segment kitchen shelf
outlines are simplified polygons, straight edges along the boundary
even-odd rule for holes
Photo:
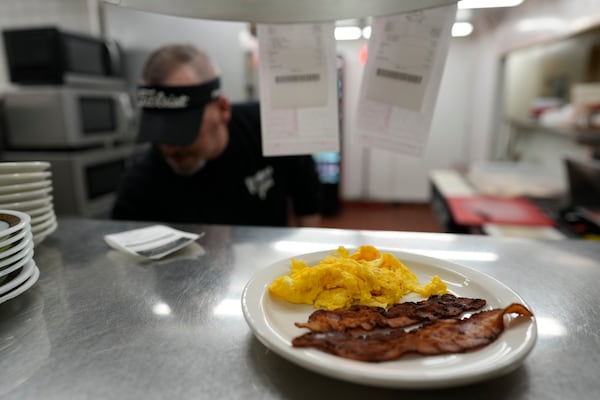
[[[578,143],[587,145],[598,146],[600,145],[600,130],[592,130],[580,129],[576,127],[550,127],[539,124],[536,120],[530,119],[520,119],[512,118],[508,120],[511,126],[522,131],[539,132],[551,134],[560,136],[570,138]]]

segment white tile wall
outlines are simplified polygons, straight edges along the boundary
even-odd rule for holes
[[[99,30],[98,9],[98,0],[0,0],[0,29],[29,26],[57,26],[67,30],[72,31],[96,34]],[[0,36],[0,90],[8,86],[8,78],[3,43]]]

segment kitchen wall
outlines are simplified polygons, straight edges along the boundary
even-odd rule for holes
[[[501,116],[501,58],[508,51],[541,41],[561,36],[600,23],[600,0],[526,0],[520,7],[503,12],[500,18],[484,18],[477,21],[473,35],[452,40],[435,112],[428,146],[422,158],[413,158],[379,150],[366,149],[351,143],[355,130],[356,103],[362,71],[357,57],[364,41],[338,42],[338,51],[346,61],[345,80],[342,197],[346,199],[370,199],[384,201],[426,201],[428,197],[427,175],[432,168],[445,168],[493,158],[493,146],[499,135],[498,128]],[[128,53],[127,75],[134,83],[144,59],[149,52],[161,44],[174,41],[188,40],[205,48],[215,56],[223,71],[225,92],[233,101],[246,98],[246,56],[239,43],[239,33],[246,28],[244,23],[207,21],[156,15],[104,4],[98,7],[98,0],[20,0],[0,2],[0,28],[36,24],[56,24],[66,29],[94,32],[102,30],[109,36],[117,39]],[[2,47],[0,50],[0,88],[7,85],[7,80]]]
[[[238,101],[246,99],[245,87],[246,83],[244,66],[246,61],[244,52],[240,45],[240,33],[246,30],[247,23],[204,20],[169,16],[139,11],[102,3],[101,8],[103,30],[106,35],[118,41],[126,53],[126,72],[128,80],[133,84],[137,81],[143,64],[149,53],[162,45],[177,42],[191,43],[206,50],[217,62],[223,77],[222,82],[224,93],[233,101]]]
[[[467,142],[468,146],[467,153],[470,161],[487,160],[494,157],[495,143],[502,142],[502,94],[501,90],[502,78],[501,60],[504,55],[513,50],[556,39],[600,25],[600,0],[526,0],[520,6],[507,10],[499,20],[481,18],[475,26],[474,38],[476,39],[477,57],[472,60],[476,66],[471,82],[472,92],[469,107],[471,111]]]
[[[471,163],[495,159],[497,147],[503,145],[506,132],[502,130],[504,112],[502,86],[503,80],[502,59],[508,52],[542,42],[553,40],[600,25],[600,0],[527,0],[517,8],[487,12],[475,11],[475,32],[470,37],[453,39],[444,72],[431,130],[429,144],[421,160],[377,150],[360,151],[362,174],[358,174],[357,165],[347,166],[344,177],[344,197],[349,198],[366,198],[385,201],[424,201],[428,199],[427,175],[431,169],[458,166],[467,166]],[[535,144],[541,152],[561,154],[555,140],[551,139]],[[356,149],[348,152],[352,155],[360,152]]]

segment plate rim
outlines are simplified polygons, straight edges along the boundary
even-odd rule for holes
[[[54,206],[53,202],[49,202],[51,203],[44,205],[37,208],[29,209],[25,211],[23,211],[31,217],[29,218],[33,218],[44,214],[50,212],[54,212]]]
[[[28,247],[33,246],[33,237],[32,232],[28,231],[25,236],[14,246],[9,248],[7,251],[0,253],[0,268],[4,268],[4,267],[13,263],[23,256],[27,253],[26,251]]]
[[[0,193],[0,201],[5,202],[13,202],[21,200],[35,199],[43,197],[51,193],[53,189],[52,186],[47,186],[43,187],[29,190],[25,190],[12,193]]]
[[[56,216],[53,214],[48,217],[48,218],[37,224],[31,226],[31,231],[33,236],[35,236],[45,231],[55,223],[57,222]]]
[[[279,260],[256,272],[243,288],[241,300],[242,312],[248,325],[258,340],[271,350],[291,362],[313,371],[333,378],[380,387],[412,389],[445,388],[469,384],[505,374],[519,367],[535,345],[537,338],[537,326],[535,317],[531,318],[523,342],[518,346],[518,350],[503,358],[500,364],[497,360],[492,367],[467,374],[456,373],[445,377],[436,377],[431,374],[423,374],[418,378],[404,379],[391,373],[377,376],[370,373],[366,374],[357,366],[360,361],[348,360],[313,349],[294,349],[288,339],[284,338],[269,325],[266,317],[262,311],[264,299],[268,294],[266,288],[274,278],[281,275],[282,267],[286,262],[288,271],[290,258],[306,258],[318,260],[337,250],[335,249],[297,255]],[[451,273],[457,273],[483,286],[495,286],[510,294],[514,301],[520,302],[530,309],[529,305],[514,290],[490,275],[469,267],[445,260],[407,251],[377,247],[381,253],[388,252],[393,254],[402,262],[408,265],[415,263],[424,263]],[[352,253],[357,247],[345,247]],[[350,364],[351,368],[340,368],[340,364],[346,367]],[[452,356],[461,357],[465,354],[457,354]]]
[[[36,266],[32,258],[29,262],[22,266],[20,273],[11,280],[6,283],[4,282],[0,286],[0,298],[3,294],[7,294],[19,286],[27,280],[32,274]]]
[[[6,276],[22,267],[33,258],[34,254],[34,248],[35,247],[31,246],[26,254],[13,263],[6,266],[0,268],[0,278]]]
[[[52,194],[47,194],[41,197],[31,200],[19,201],[10,203],[6,203],[0,204],[0,208],[9,209],[26,210],[25,211],[32,208],[35,209],[43,206],[53,202],[54,198]]]
[[[39,214],[35,216],[30,215],[31,219],[30,223],[33,231],[34,226],[38,226],[42,223],[54,217],[56,218],[56,214],[55,214],[53,209],[50,209],[45,212]]]
[[[5,294],[0,294],[0,304],[1,304],[11,299],[16,297],[29,289],[38,281],[40,275],[40,271],[33,258],[28,262],[33,264],[33,270],[29,277],[24,280],[21,284],[4,293]]]
[[[51,164],[46,161],[25,161],[21,162],[17,161],[9,161],[5,162],[0,162],[0,174],[4,173],[14,173],[11,171],[17,171],[16,174],[21,168],[21,171],[30,172],[40,172],[50,168]]]
[[[0,214],[5,214],[9,215],[14,216],[20,219],[20,222],[1,231],[0,230],[0,235],[5,236],[10,235],[18,231],[27,227],[30,223],[31,217],[27,213],[20,211],[16,210],[4,209],[0,209]]]
[[[6,246],[14,244],[14,243],[19,241],[30,231],[26,229],[22,229],[9,235],[5,238],[1,240],[0,241],[0,249],[4,248]],[[3,253],[3,251],[0,251],[0,260]]]
[[[21,173],[4,174],[0,174],[0,185],[4,185],[21,184],[35,182],[35,181],[49,179],[53,174],[49,171],[43,171],[39,172]]]
[[[0,194],[9,194],[24,191],[34,190],[49,187],[47,186],[52,186],[52,181],[48,179],[43,179],[41,180],[37,180],[29,182],[21,183],[17,183],[4,185],[0,184]]]

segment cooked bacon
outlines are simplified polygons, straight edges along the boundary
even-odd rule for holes
[[[439,296],[433,296],[426,300],[418,302],[407,302],[396,304],[387,310],[378,307],[358,306],[330,311],[326,310],[317,310],[310,315],[307,323],[295,323],[297,327],[309,329],[314,332],[343,331],[354,329],[368,331],[378,328],[401,328],[423,322],[456,317],[467,311],[472,311],[480,309],[486,304],[486,300],[457,297],[450,294]]]
[[[524,305],[515,303],[503,309],[497,309],[476,313],[469,318],[461,319],[439,320],[424,324],[416,330],[406,332],[402,329],[395,329],[390,332],[380,333],[375,332],[368,335],[357,336],[350,332],[337,331],[321,332],[310,332],[296,338],[292,341],[293,347],[311,347],[346,358],[363,361],[376,362],[395,360],[408,353],[416,353],[424,355],[432,355],[452,353],[459,353],[483,347],[495,341],[504,329],[504,315],[515,314],[526,317],[533,317],[532,313]]]

